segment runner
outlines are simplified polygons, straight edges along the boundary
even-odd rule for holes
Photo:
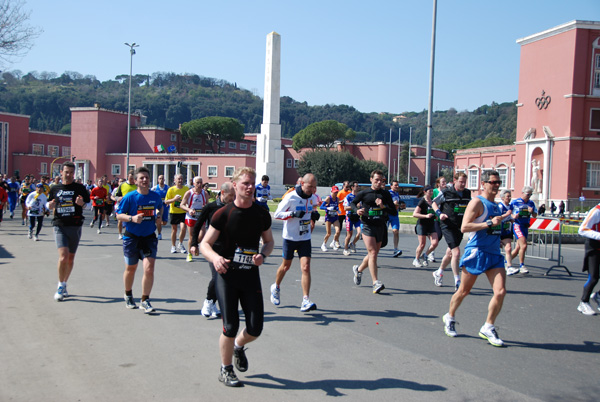
[[[189,232],[188,249],[190,249],[192,245],[192,233],[196,222],[202,211],[203,207],[207,204],[208,200],[207,195],[203,189],[203,182],[201,177],[198,176],[193,179],[193,188],[186,192],[181,203],[181,208],[186,212],[185,223],[188,228]],[[193,258],[191,249],[187,256],[186,262],[192,262]]]
[[[143,261],[142,295],[140,304],[140,308],[147,314],[155,311],[149,299],[154,280],[154,271],[158,242],[155,234],[156,226],[156,220],[160,218],[162,211],[162,200],[158,194],[150,191],[150,171],[144,166],[138,168],[135,173],[136,190],[128,192],[121,200],[117,212],[117,219],[121,222],[125,222],[125,231],[123,239],[123,249],[126,268],[123,277],[125,292],[124,298],[128,309],[137,309],[133,295],[132,289],[139,260]]]
[[[503,219],[501,237],[501,248],[503,248],[505,252],[506,269],[507,275],[513,275],[519,272],[519,268],[512,268],[512,246],[513,236],[512,223],[513,219],[512,216],[511,197],[511,191],[507,189],[501,191],[500,196],[501,201],[498,205],[503,216],[508,215]]]
[[[346,220],[345,222],[346,234],[343,254],[347,256],[352,253],[356,253],[356,244],[360,238],[361,234],[361,223],[359,215],[352,211],[350,204],[359,192],[359,186],[357,181],[352,181],[350,185],[352,192],[346,195],[343,202],[346,213]],[[356,227],[356,234],[353,240],[352,238],[353,232]]]
[[[106,222],[104,227],[110,227],[110,219],[113,213],[114,209],[114,202],[111,196],[112,190],[110,184],[106,175],[102,175],[102,186],[106,191],[107,196],[105,201],[104,212],[105,222]]]
[[[129,171],[127,181],[120,184],[116,191],[115,198],[117,205],[127,193],[134,191],[138,188],[135,183],[135,178],[134,171]],[[123,239],[123,222],[118,220],[118,234],[119,232],[118,238]]]
[[[165,183],[164,175],[158,175],[158,181],[157,185],[150,189],[155,192],[160,196],[163,201],[163,211],[162,218],[157,220],[156,222],[158,234],[157,237],[158,240],[162,240],[162,227],[168,225],[169,214],[169,210],[168,206],[164,203],[165,201],[166,195],[169,188]]]
[[[439,269],[433,272],[434,282],[435,286],[442,286],[443,274],[444,269],[450,264],[454,275],[455,285],[455,292],[459,288],[461,279],[459,270],[460,252],[460,244],[463,238],[463,234],[461,231],[461,226],[465,210],[471,198],[471,194],[470,190],[465,188],[467,180],[467,175],[463,172],[459,172],[454,175],[454,186],[447,186],[434,200],[432,205],[435,212],[441,221],[440,226],[445,240],[448,245],[446,253],[442,260]]]
[[[339,190],[338,186],[332,186],[330,195],[326,197],[319,209],[326,211],[325,218],[326,234],[324,238],[323,243],[321,246],[321,250],[325,252],[328,250],[326,244],[331,235],[331,227],[334,226],[337,238],[338,237],[339,239],[340,225],[338,217],[339,207],[339,201],[337,197]],[[340,246],[334,238],[329,246],[334,250],[338,250]]]
[[[442,191],[447,188],[447,182],[444,176],[441,176],[436,179],[435,186],[433,190],[433,199],[435,199],[439,194]],[[442,240],[442,235],[440,223],[439,218],[434,220],[434,226],[438,237],[438,241]],[[431,252],[433,253],[427,255],[428,262],[435,263],[436,261],[435,255],[435,251]]]
[[[46,210],[47,196],[43,193],[44,187],[43,183],[36,184],[36,191],[29,194],[26,200],[27,214],[29,218],[29,225],[28,238],[37,241],[40,232],[43,225],[43,221]],[[37,222],[37,226],[35,234],[33,234],[33,230],[36,225]]]
[[[346,212],[344,204],[345,197],[352,192],[352,188],[349,181],[344,181],[341,189],[337,194],[339,210],[338,216],[339,226],[340,230],[335,233],[334,238],[334,244],[338,244],[339,249],[339,241],[341,233],[341,228],[345,227],[346,219]]]
[[[354,283],[358,286],[361,282],[362,273],[368,266],[373,282],[373,294],[379,294],[385,287],[378,277],[377,257],[385,236],[387,236],[386,225],[387,215],[396,213],[397,211],[390,194],[384,187],[385,179],[382,171],[376,170],[370,174],[371,188],[359,192],[350,204],[352,211],[361,216],[363,240],[367,249],[367,253],[360,265],[353,265]],[[357,206],[361,204],[360,208]]]
[[[67,283],[74,266],[74,260],[81,236],[81,229],[84,220],[83,213],[86,204],[90,202],[89,193],[82,184],[74,182],[75,164],[67,161],[62,166],[62,183],[52,187],[48,198],[47,209],[54,210],[53,223],[56,243],[58,250],[58,287],[53,299],[57,301],[62,301],[68,296]]]
[[[21,186],[19,194],[20,194],[20,201],[22,212],[22,225],[26,225],[27,216],[27,212],[26,201],[27,197],[30,193],[35,192],[35,186],[31,182],[31,178],[28,174]]]
[[[5,182],[3,178],[0,178],[0,225],[2,221],[4,213],[8,200],[8,193],[6,189],[8,188],[8,184]]]
[[[217,210],[230,203],[235,199],[235,191],[231,182],[226,182],[221,185],[221,190],[215,201],[209,203],[203,208],[201,213],[194,226],[191,236],[192,241],[190,247],[190,252],[194,255],[199,256],[199,244],[206,233],[207,227],[210,223],[212,216]],[[207,295],[202,308],[201,313],[206,317],[219,317],[221,313],[216,304],[217,300],[215,287],[216,273],[213,266],[209,264],[212,276],[208,286]]]
[[[458,290],[453,294],[450,304],[448,313],[443,316],[444,330],[447,336],[456,338],[457,334],[455,327],[455,314],[465,297],[469,294],[479,275],[485,273],[492,287],[493,295],[488,307],[488,312],[485,324],[480,329],[479,336],[494,346],[500,347],[505,344],[499,337],[494,325],[497,317],[501,310],[506,292],[505,285],[506,275],[504,267],[504,260],[500,252],[500,238],[502,217],[498,206],[494,201],[501,183],[498,172],[487,170],[481,174],[482,195],[478,196],[469,202],[461,223],[461,231],[469,234],[469,239],[464,251],[464,255],[460,262],[460,266],[463,267],[461,284]],[[455,184],[459,187],[460,180]],[[446,189],[445,194],[449,195]]]
[[[600,296],[598,292],[592,293],[599,280],[600,272],[600,203],[590,210],[579,228],[578,233],[586,238],[585,243],[585,254],[582,272],[588,271],[588,278],[584,286],[582,297],[577,309],[584,315],[595,315],[596,313],[589,303],[590,299],[594,300],[600,312]]]
[[[402,250],[398,249],[399,241],[399,230],[400,226],[399,219],[398,215],[400,210],[402,209],[401,204],[400,196],[398,192],[400,187],[399,188],[399,183],[397,180],[393,180],[389,191],[396,209],[396,212],[389,215],[388,218],[388,226],[391,226],[393,235],[394,250],[393,251],[393,257],[398,257],[402,255]]]
[[[216,282],[217,296],[222,309],[223,329],[220,339],[221,366],[219,380],[227,386],[237,387],[242,385],[233,369],[232,360],[239,371],[244,372],[249,368],[244,346],[257,339],[263,330],[264,314],[263,299],[259,271],[259,267],[273,250],[274,242],[271,230],[271,218],[269,213],[254,203],[254,197],[256,174],[252,168],[242,167],[235,170],[232,180],[236,195],[235,201],[214,213],[210,226],[200,245],[201,252],[218,274]],[[238,334],[239,324],[238,302],[244,311],[246,327]],[[263,246],[259,253],[259,241],[262,237]]]
[[[268,211],[269,209],[267,202],[268,200],[272,200],[272,197],[270,193],[269,176],[263,175],[261,179],[261,183],[256,186],[256,203],[260,206],[264,208]]]
[[[176,253],[178,252],[184,254],[187,252],[183,244],[186,233],[185,219],[186,215],[186,211],[180,208],[182,199],[189,189],[187,186],[183,185],[184,181],[182,174],[177,174],[174,179],[175,181],[175,186],[170,187],[165,198],[165,204],[169,205],[169,209],[171,228],[171,241],[172,245],[171,249],[171,253]],[[178,225],[179,227],[179,241],[176,246]]]
[[[271,286],[271,302],[276,306],[280,305],[280,284],[291,266],[295,251],[297,251],[301,267],[301,285],[303,293],[303,299],[300,307],[301,312],[308,312],[317,309],[316,304],[311,301],[309,297],[311,282],[311,236],[318,213],[317,209],[319,202],[315,194],[317,187],[317,180],[314,175],[309,173],[302,178],[301,185],[285,196],[279,204],[273,217],[284,220],[283,231],[282,262],[277,271],[275,282]]]
[[[530,217],[537,218],[537,210],[534,202],[530,200],[530,198],[533,192],[533,188],[529,186],[525,186],[522,191],[522,197],[512,201],[510,205],[513,212],[513,216],[514,222],[513,227],[513,231],[517,241],[515,248],[512,252],[511,259],[514,259],[518,254],[520,263],[519,272],[521,274],[529,274],[529,270],[524,266],[525,256],[527,245],[528,230],[530,222]]]
[[[10,217],[12,220],[14,217],[14,211],[16,207],[17,203],[18,195],[20,190],[20,186],[15,176],[12,176],[8,184],[9,188],[8,195],[8,201],[9,205]]]
[[[439,239],[438,239],[434,224],[437,218],[432,207],[433,188],[429,185],[428,185],[423,188],[423,193],[418,195],[418,198],[422,197],[413,213],[413,217],[418,219],[415,229],[419,243],[416,250],[416,257],[412,264],[416,267],[424,267],[428,266],[428,262],[427,255],[431,255],[437,247]],[[430,246],[425,254],[425,258],[421,259],[421,255],[425,249],[428,237],[430,241]]]
[[[98,225],[97,233],[101,234],[102,221],[105,216],[105,205],[108,195],[106,188],[104,188],[102,178],[97,178],[97,186],[93,188],[90,192],[90,198],[91,198],[94,211],[94,218],[90,224],[90,228],[93,228],[96,221],[100,218]],[[104,221],[108,222],[108,217],[106,217]]]

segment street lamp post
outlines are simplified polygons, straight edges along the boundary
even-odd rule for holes
[[[130,144],[130,139],[131,117],[131,99],[132,77],[132,67],[133,55],[137,53],[134,48],[139,46],[135,42],[131,44],[127,43],[124,44],[130,48],[130,65],[129,84],[128,107],[128,118],[127,133],[126,166],[126,174],[128,174],[129,166]]]

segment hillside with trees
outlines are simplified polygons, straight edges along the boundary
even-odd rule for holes
[[[211,116],[231,117],[239,120],[247,133],[259,133],[262,120],[262,99],[251,92],[227,81],[191,74],[177,74],[165,72],[157,72],[150,75],[135,75],[132,80],[132,111],[140,112],[147,117],[146,124],[169,128],[178,128],[180,124]],[[60,75],[50,72],[30,72],[26,74],[17,70],[2,73],[0,84],[0,111],[31,116],[30,125],[34,130],[70,133],[70,107],[87,107],[99,103],[103,108],[127,112],[128,98],[128,75],[120,75],[111,80],[101,82],[94,76],[68,71]],[[391,128],[393,141],[397,141],[399,128],[402,132],[402,141],[408,141],[411,126],[413,144],[424,144],[426,139],[427,112],[379,113],[363,113],[348,105],[332,105],[312,106],[285,96],[281,96],[281,114],[282,136],[290,138],[313,123],[328,120],[334,120],[345,125],[355,133],[354,141],[388,141]],[[450,150],[467,147],[474,142],[479,146],[507,144],[514,141],[516,132],[516,101],[499,104],[484,105],[471,112],[452,109],[434,112],[432,141],[433,146]]]

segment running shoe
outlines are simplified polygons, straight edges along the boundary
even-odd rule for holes
[[[57,301],[63,301],[65,297],[64,296],[64,292],[65,288],[63,286],[59,286],[54,296],[54,299]]]
[[[37,235],[34,235],[33,238],[33,240],[37,242],[39,240]]]
[[[191,253],[188,253],[186,260],[186,262],[193,262],[193,257]]]
[[[435,263],[436,262],[435,255],[432,253],[427,256],[427,260],[432,263]]]
[[[447,336],[452,337],[456,337],[457,335],[455,328],[456,321],[455,320],[450,318],[449,313],[446,313],[443,317],[444,327],[444,331]]]
[[[524,266],[520,266],[519,272],[522,274],[529,274],[529,270],[523,265]]]
[[[333,248],[334,250],[338,250],[340,248],[340,244],[337,240],[336,242],[335,240]]]
[[[596,315],[596,313],[589,303],[581,302],[580,302],[577,308],[578,311],[585,315],[590,315],[588,316]]]
[[[596,292],[591,294],[590,299],[594,301],[597,305],[598,310],[600,311],[600,295]]]
[[[351,254],[350,250],[346,249],[343,250],[343,255],[345,256],[349,256]]]
[[[517,268],[510,266],[512,267],[508,267],[506,271],[507,275],[510,276],[517,274],[520,272],[519,268]]]
[[[332,240],[329,246],[330,248],[335,249],[335,242],[336,241]]]
[[[324,242],[321,246],[321,250],[324,252],[326,252],[328,250],[326,245]]]
[[[67,285],[65,282],[65,285],[63,287],[63,297],[65,298],[69,297],[69,294],[67,289]]]
[[[97,230],[97,234],[101,234],[101,230],[99,227]]]
[[[385,287],[382,282],[378,280],[373,285],[373,293],[375,294],[379,294],[383,289],[384,291]]]
[[[303,298],[300,311],[303,312],[308,312],[314,310],[318,309],[317,308],[316,304],[312,302],[307,298]]]
[[[280,303],[280,289],[275,283],[273,284],[272,284],[270,289],[271,291],[271,297],[270,297],[272,304],[276,305],[277,307]]]
[[[10,218],[13,219],[14,217],[14,213],[11,212],[10,214]]]
[[[455,292],[458,291],[459,288],[461,283],[461,280],[460,279],[456,281],[455,286]]]
[[[90,228],[93,228],[94,227],[94,223],[93,220],[90,224]]]
[[[176,253],[177,251],[177,250],[176,246],[172,246],[171,249],[171,253]]]
[[[353,266],[354,282],[356,286],[359,286],[361,283],[362,272],[360,272],[358,271],[359,265],[355,265]]]
[[[205,299],[201,310],[201,314],[206,317],[208,317],[211,315],[212,309],[213,301],[208,299]]]
[[[23,227],[25,224],[25,220],[23,220],[22,223]]]
[[[432,272],[432,274],[434,278],[434,285],[440,287],[442,286],[443,282],[443,275],[442,273],[438,273],[438,270]]]
[[[211,317],[216,318],[220,317],[221,316],[221,312],[219,308],[217,306],[216,302],[213,302],[212,304],[211,313]]]
[[[132,295],[130,296],[126,294],[124,295],[124,299],[126,303],[126,308],[131,309],[137,309],[137,306]]]
[[[492,345],[497,347],[501,347],[504,346],[504,343],[498,336],[496,329],[493,327],[485,331],[483,326],[479,332],[479,336],[484,339],[488,340],[488,342]]]
[[[178,246],[178,248],[179,252],[183,254],[187,253],[187,250],[186,250],[184,245],[180,243]]]
[[[403,250],[394,249],[393,253],[393,257],[395,258],[401,256],[403,252],[401,251]]]
[[[28,239],[32,239],[32,233],[30,230],[28,233]]]
[[[142,309],[146,314],[150,313],[155,312],[155,310],[151,304],[149,299],[146,299],[140,303],[140,309]]]
[[[218,378],[220,382],[224,383],[227,387],[239,387],[243,385],[239,380],[234,371],[232,365],[220,368],[220,374]]]
[[[246,372],[248,369],[248,361],[245,352],[246,348],[242,347],[240,348],[234,348],[234,362],[235,368],[239,370],[241,372]]]
[[[426,258],[422,258],[421,260],[420,258],[421,266],[423,267],[427,267],[428,265],[428,260]]]
[[[412,263],[412,265],[418,268],[422,267],[421,261],[417,258],[415,258]]]
[[[162,235],[160,232],[157,236],[158,241],[159,240],[162,240]]]
[[[355,243],[351,243],[350,246],[351,251],[352,253],[356,253],[356,248]]]
[[[118,239],[121,240],[123,239],[123,235],[120,233],[119,232]]]

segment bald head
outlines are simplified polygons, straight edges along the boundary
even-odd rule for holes
[[[301,186],[303,192],[308,195],[311,195],[315,193],[317,188],[317,181],[316,177],[312,174],[308,173],[302,177]]]

